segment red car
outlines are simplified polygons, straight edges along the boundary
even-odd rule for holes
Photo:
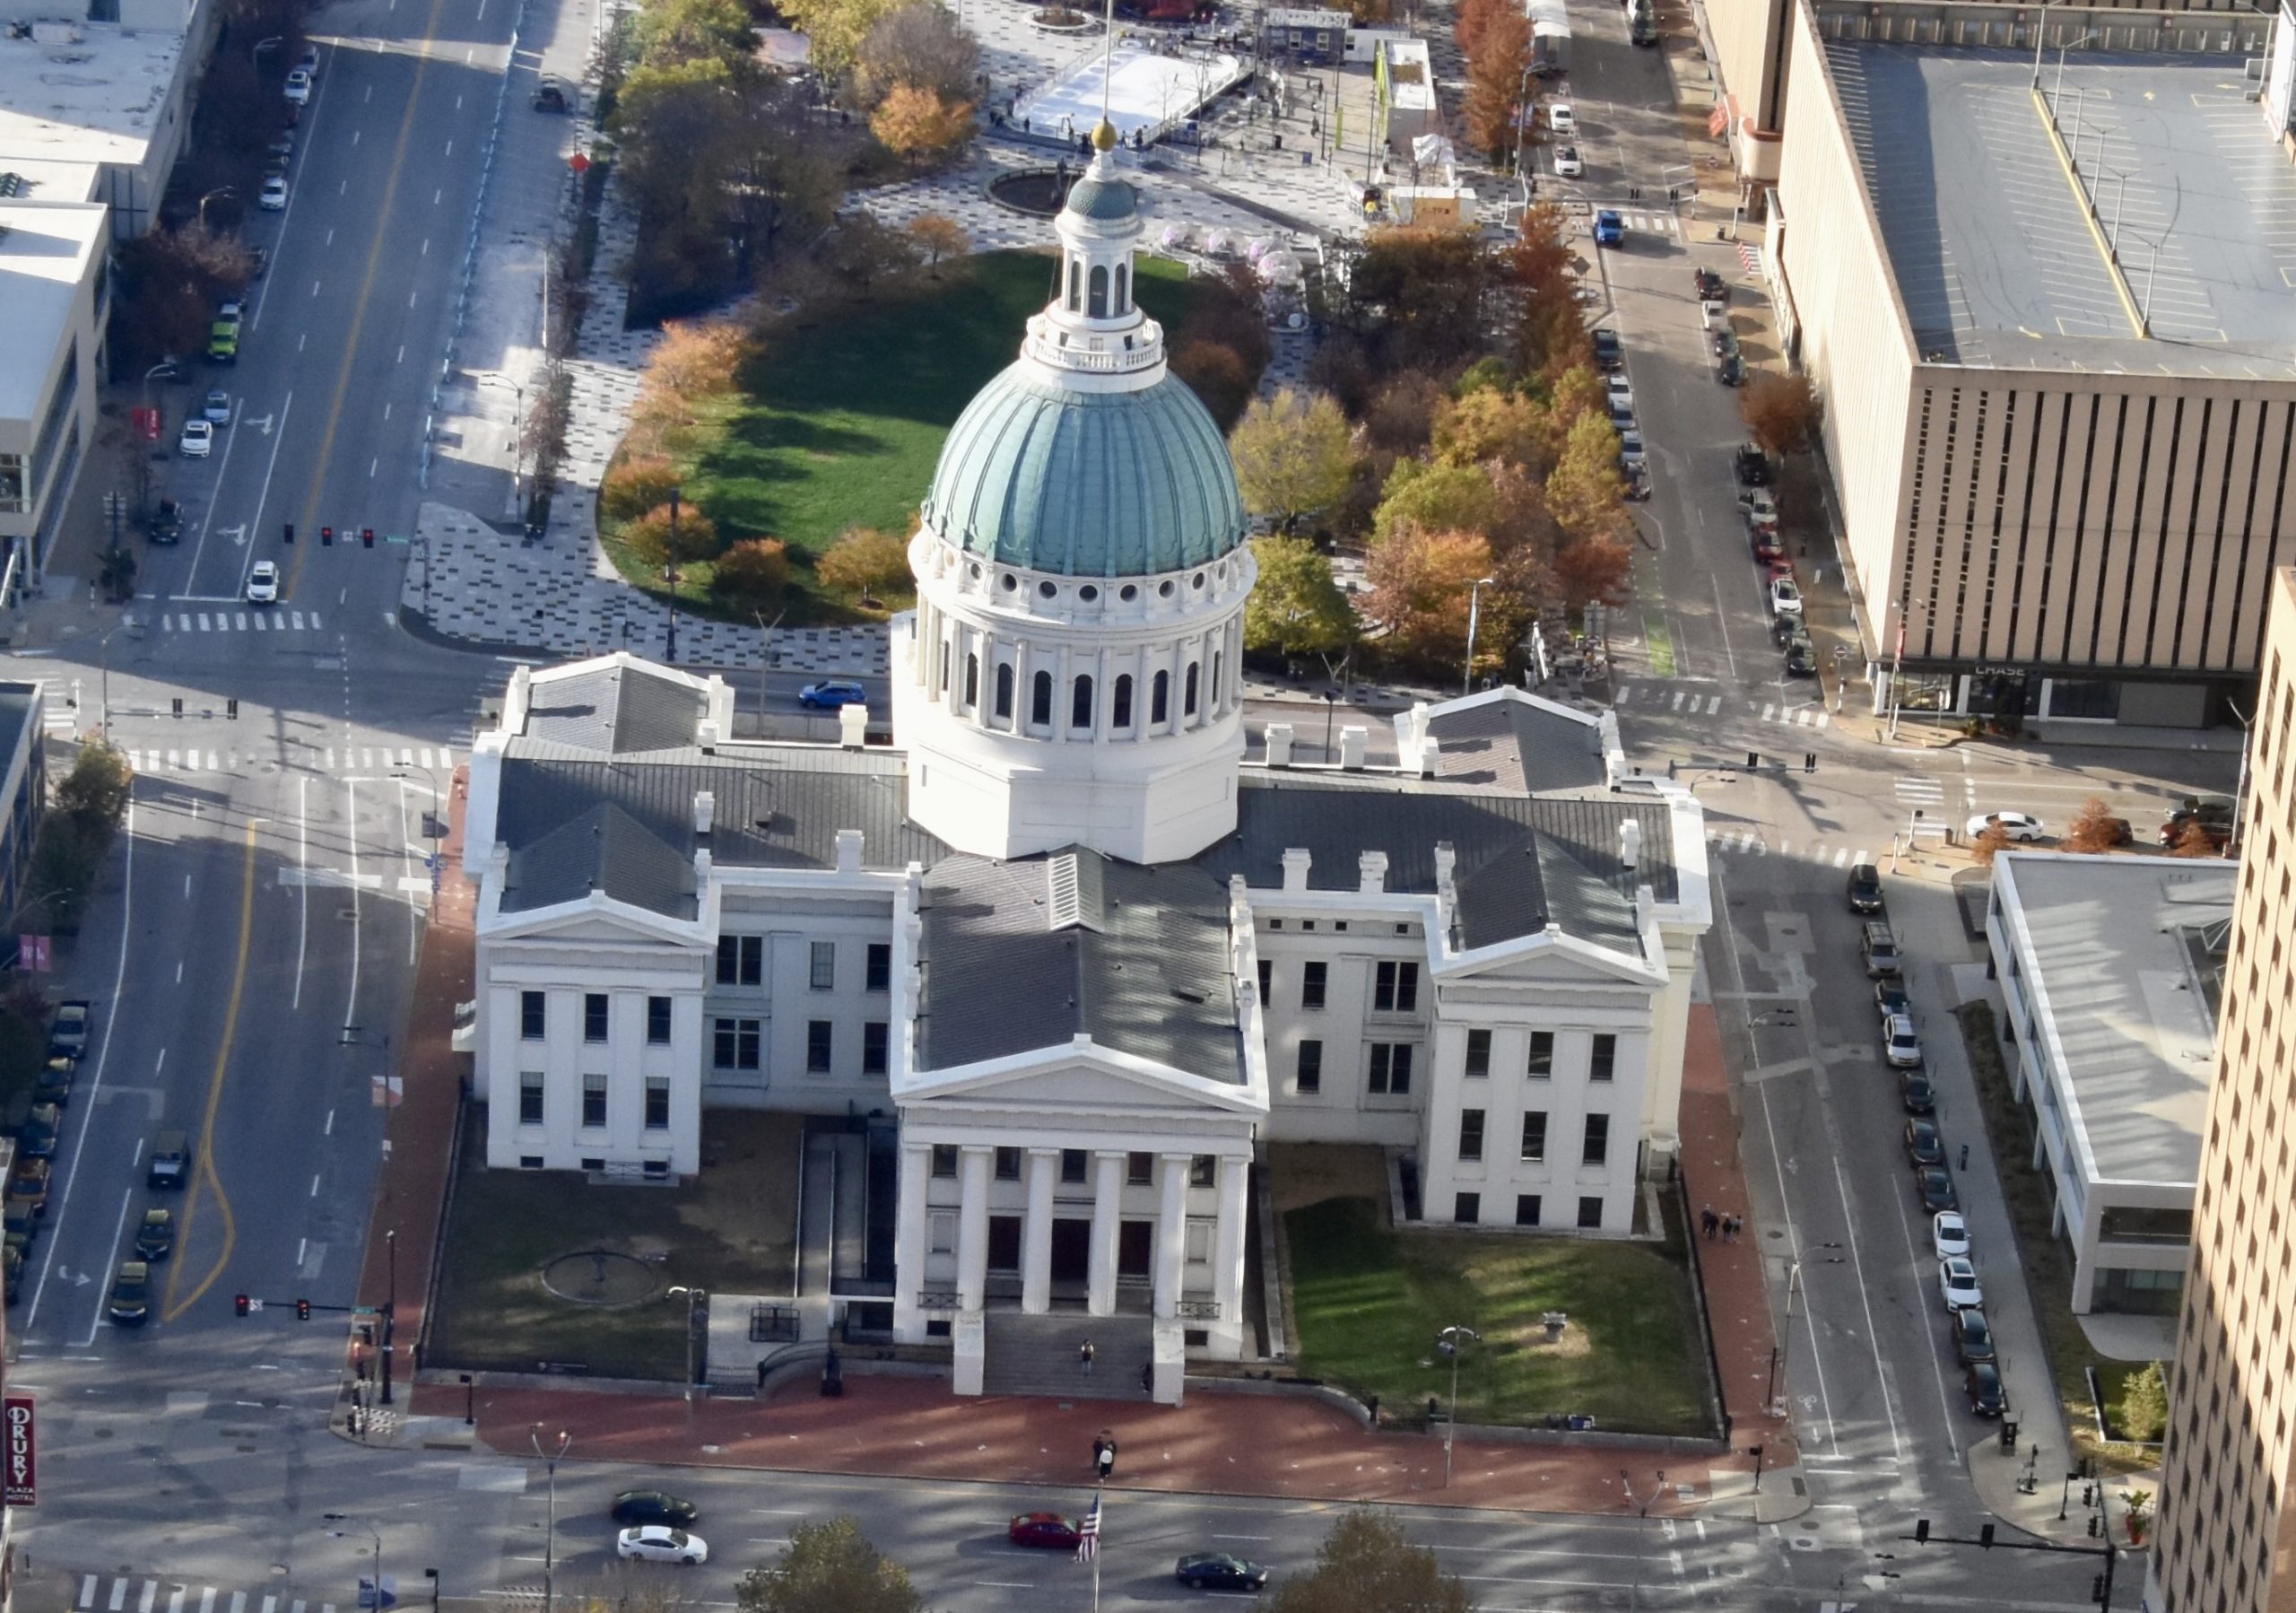
[[[1008,1528],[1008,1539],[1016,1546],[1074,1550],[1080,1542],[1078,1526],[1067,1517],[1050,1512],[1034,1512],[1013,1516]]]
[[[1786,552],[1781,536],[1774,530],[1765,532],[1757,530],[1752,536],[1752,550],[1754,559],[1764,563],[1784,560]]]

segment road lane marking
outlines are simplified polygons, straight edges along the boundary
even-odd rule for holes
[[[200,1159],[182,1211],[178,1247],[188,1252],[203,1186],[212,1190],[223,1224],[222,1246],[214,1262],[188,1295],[178,1303],[174,1297],[188,1265],[184,1260],[172,1263],[161,1319],[172,1322],[207,1292],[225,1269],[236,1246],[236,1217],[214,1166],[216,1122],[246,985],[252,932],[259,818],[250,816],[246,826],[239,941],[223,1024],[210,1079],[200,1138]]]
[[[102,1326],[109,1297],[108,1286],[100,1281],[96,1285],[98,1291],[87,1336],[79,1341],[78,1347],[86,1348],[91,1347]],[[132,1186],[124,1192],[120,1213],[110,1248],[117,1250],[125,1234],[125,1227],[133,1205],[135,1190]]]
[[[309,902],[308,788],[309,778],[298,777],[297,832],[297,868],[306,874],[301,888],[299,904],[299,927],[294,981],[290,1011],[300,1008],[300,998],[303,982],[308,937]]]
[[[156,1599],[157,1582],[153,1581],[147,1581],[144,1585],[138,1604],[139,1613],[151,1613]]]

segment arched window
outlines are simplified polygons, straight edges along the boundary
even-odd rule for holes
[[[1130,675],[1121,675],[1116,680],[1113,691],[1111,726],[1118,729],[1126,729],[1132,726],[1133,711],[1134,679]]]
[[[1069,265],[1066,305],[1069,311],[1078,311],[1081,302],[1081,283],[1082,272],[1080,260],[1072,259]]]
[[[1210,686],[1210,706],[1215,712],[1221,708],[1223,652],[1216,650],[1213,654]]]
[[[1070,725],[1072,728],[1090,729],[1094,719],[1093,680],[1090,676],[1079,676],[1074,681],[1072,688],[1072,709]]]
[[[1031,725],[1048,727],[1052,721],[1053,680],[1050,671],[1039,670],[1032,677]]]
[[[969,709],[977,709],[978,702],[978,659],[977,654],[969,653],[966,658],[963,697],[964,705]]]
[[[1159,669],[1153,676],[1152,685],[1150,722],[1154,725],[1161,725],[1168,720],[1169,712],[1170,676],[1168,670]]]
[[[951,646],[944,640],[940,646],[938,682],[938,692],[945,695],[949,687],[950,673]]]
[[[1183,702],[1183,715],[1195,716],[1198,707],[1199,664],[1191,662],[1186,669]]]
[[[1108,269],[1103,266],[1095,266],[1091,269],[1089,277],[1088,318],[1101,318],[1108,317]]]
[[[1010,663],[1000,662],[996,668],[995,700],[995,716],[1001,719],[1009,719],[1013,713],[1013,683],[1014,679],[1013,669]]]
[[[1126,310],[1128,292],[1128,267],[1120,264],[1116,267],[1114,285],[1115,294],[1112,313],[1120,315]]]

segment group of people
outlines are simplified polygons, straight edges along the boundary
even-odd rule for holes
[[[1709,1206],[1701,1208],[1700,1216],[1702,1234],[1708,1241],[1714,1241],[1718,1236],[1723,1242],[1734,1242],[1743,1229],[1743,1217],[1739,1213],[1719,1214]]]

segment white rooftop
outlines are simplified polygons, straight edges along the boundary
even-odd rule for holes
[[[13,196],[0,196],[4,201],[52,203],[80,203],[100,199],[101,164],[91,161],[40,159],[0,153],[0,184],[13,175],[16,182]]]
[[[10,339],[0,346],[0,421],[30,421],[38,409],[91,255],[108,249],[107,208],[100,204],[26,204],[0,202],[0,309],[5,309]],[[82,354],[83,377],[94,355]]]
[[[1387,57],[1393,107],[1415,109],[1432,109],[1436,104],[1430,52],[1424,41],[1414,39],[1382,39],[1378,48]]]
[[[184,40],[182,33],[83,22],[34,22],[31,38],[0,37],[0,170],[22,159],[135,164],[142,163],[174,79]]]
[[[2214,1019],[2208,971],[2222,967],[2224,930],[2232,914],[2238,865],[2222,859],[2018,852],[1997,856],[1992,878],[2003,917],[2025,972],[2022,983],[2053,1045],[2053,1061],[2071,1086],[2068,1137],[2085,1153],[2093,1181],[2185,1185],[2196,1183],[2213,1068]]]

